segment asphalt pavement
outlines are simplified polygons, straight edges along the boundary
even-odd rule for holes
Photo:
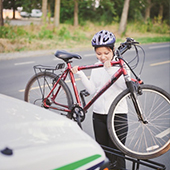
[[[4,94],[9,95],[13,97],[18,98],[23,100],[24,91],[23,90],[30,77],[33,75],[33,71],[32,66],[36,64],[54,65],[58,62],[54,56],[51,55],[56,52],[57,48],[52,50],[48,50],[28,51],[8,53],[0,53],[0,68],[1,72],[0,77],[0,92]],[[142,45],[145,50],[146,55],[146,59],[144,68],[142,74],[142,78],[146,84],[154,84],[170,92],[169,85],[169,66],[170,60],[169,56],[170,52],[170,43],[160,43],[156,44]],[[91,63],[93,63],[96,59],[93,48],[90,48],[90,51],[85,51],[85,49],[80,52],[76,49],[67,49],[65,50],[78,53],[82,56],[82,60],[75,60],[74,63],[75,65],[79,64],[84,65]],[[83,128],[86,133],[93,137],[92,124],[92,110],[89,109],[85,120],[83,123]],[[168,170],[170,166],[169,157],[170,150],[168,152],[161,156],[152,160],[165,165]],[[77,85],[80,90],[84,88],[80,81],[76,81]],[[126,59],[130,58],[132,52],[128,51],[126,55]],[[141,166],[139,170],[147,170],[151,169]],[[127,169],[130,169],[131,165],[127,160]],[[87,72],[87,76],[91,74]]]
[[[40,56],[45,55],[54,54],[56,52],[56,48],[54,51],[54,49],[52,50],[45,50],[29,51],[16,52],[6,53],[0,53],[0,60],[6,60],[19,58],[30,57]]]
[[[18,52],[4,53],[0,53],[0,60],[4,60],[15,59],[19,58],[32,57],[43,56],[47,55],[56,54],[54,53],[58,50],[65,50],[71,52],[75,52],[77,53],[78,51],[91,50],[92,50],[92,46],[91,48],[87,48],[81,47],[83,48],[79,48],[65,49],[56,49],[58,48],[54,49],[39,50],[33,51],[24,51]]]

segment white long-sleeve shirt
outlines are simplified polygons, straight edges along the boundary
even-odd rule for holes
[[[77,73],[80,78],[86,89],[91,95],[95,95],[111,78],[114,73],[120,68],[115,66],[113,67],[107,68],[103,67],[92,69],[90,80],[87,77],[84,73],[83,71],[78,71]],[[93,111],[93,112],[101,114],[108,114],[108,113],[110,106],[114,100],[122,91],[126,89],[126,86],[125,81],[123,76],[122,76],[108,89],[94,102]],[[125,101],[121,103],[121,104],[117,109],[116,113],[127,113],[127,109],[128,110],[126,101]],[[98,63],[97,63],[95,64],[100,64]]]

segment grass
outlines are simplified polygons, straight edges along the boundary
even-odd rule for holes
[[[117,43],[124,42],[127,37],[131,37],[138,41],[142,44],[146,43],[161,42],[170,42],[169,30],[169,26],[167,24],[163,23],[161,28],[160,24],[155,24],[149,23],[151,24],[139,23],[130,23],[127,25],[127,29],[121,37],[118,33],[118,29],[119,23],[114,23],[110,25],[99,24],[95,24],[90,22],[86,22],[83,26],[79,26],[75,28],[74,26],[67,24],[60,24],[59,28],[54,28],[52,24],[44,25],[35,25],[32,23],[26,26],[11,26],[7,23],[4,27],[0,27],[0,53],[8,52],[21,51],[35,50],[54,49],[82,48],[91,47],[91,39],[96,32],[103,29],[112,31],[116,35]]]
[[[140,43],[142,44],[155,43],[166,42],[170,42],[170,35],[169,37],[167,36],[162,36],[158,37],[156,36],[154,37],[141,37],[137,38]]]

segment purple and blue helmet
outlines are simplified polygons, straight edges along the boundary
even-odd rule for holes
[[[91,42],[93,47],[100,47],[102,46],[109,47],[113,48],[114,46],[114,42],[115,44],[116,39],[115,35],[111,32],[104,30],[103,30],[99,32],[94,35]]]

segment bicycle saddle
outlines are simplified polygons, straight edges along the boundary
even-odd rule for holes
[[[73,58],[77,59],[81,59],[81,56],[77,54],[69,53],[65,51],[60,51],[58,50],[55,54],[56,57],[65,61],[66,62],[67,62],[71,59]]]

